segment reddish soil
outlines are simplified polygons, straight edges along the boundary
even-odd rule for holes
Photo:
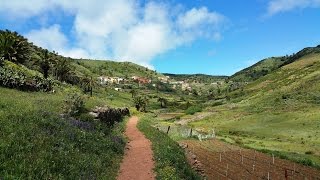
[[[194,168],[198,171],[203,172],[208,179],[268,179],[272,180],[277,179],[287,179],[316,180],[320,180],[320,171],[316,169],[298,164],[290,161],[277,158],[274,158],[274,164],[273,161],[273,157],[269,155],[255,151],[256,150],[245,149],[222,142],[218,140],[197,141],[193,140],[180,141],[181,146],[186,148],[188,154],[194,157],[190,158]]]
[[[138,117],[131,117],[127,125],[125,134],[129,139],[126,149],[125,155],[123,161],[121,165],[119,174],[118,175],[117,180],[144,180],[155,179],[155,175],[153,171],[154,167],[153,154],[151,147],[151,142],[138,130],[136,126],[138,121]]]

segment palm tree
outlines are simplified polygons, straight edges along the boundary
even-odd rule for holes
[[[40,62],[40,67],[44,76],[45,79],[47,79],[49,74],[50,66],[51,68],[50,64],[51,58],[49,55],[49,51],[48,50],[44,50],[43,55],[42,53],[42,58]]]
[[[58,58],[55,62],[54,67],[54,72],[56,73],[54,73],[56,77],[59,81],[66,81],[69,74],[71,70],[71,63],[69,59],[62,57]]]
[[[160,104],[161,108],[165,108],[167,104],[167,99],[166,99],[162,97],[158,97],[158,102],[160,102]]]
[[[130,92],[132,96],[133,99],[137,94],[137,90],[133,89],[131,89]]]
[[[20,35],[16,32],[12,32],[8,30],[4,31],[0,30],[0,57],[3,59],[8,60],[13,62],[22,63],[30,59],[31,49],[30,51],[30,46],[27,40],[27,39]]]
[[[90,96],[92,97],[93,93],[93,87],[97,86],[97,83],[95,79],[93,79],[92,75],[90,78],[84,77],[82,81],[83,83],[82,82],[85,92],[90,92]]]
[[[146,111],[146,107],[148,103],[148,98],[146,97],[139,96],[135,96],[133,99],[135,106],[138,112],[139,111],[144,112]]]
[[[15,49],[13,47],[14,43],[14,39],[11,33],[9,33],[6,31],[0,31],[0,56],[2,60],[6,59],[7,60],[12,61],[13,57],[16,53]]]

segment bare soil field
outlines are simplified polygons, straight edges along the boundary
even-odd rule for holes
[[[189,159],[195,168],[202,168],[199,171],[204,173],[208,179],[271,179],[287,179],[316,180],[320,180],[320,170],[295,163],[287,160],[281,159],[253,150],[240,148],[240,147],[225,143],[215,139],[205,141],[189,140],[179,141],[180,145],[185,148],[193,157]]]

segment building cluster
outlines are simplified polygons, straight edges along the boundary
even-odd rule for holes
[[[115,85],[119,84],[123,84],[133,82],[135,82],[142,85],[150,84],[152,83],[152,80],[148,78],[145,77],[133,76],[131,78],[113,77],[103,76],[99,76],[98,79],[99,84],[104,85],[111,84],[115,84]],[[176,81],[172,79],[171,80],[169,76],[160,76],[162,77],[158,77],[158,81],[159,81],[162,83],[171,85],[173,89],[180,89],[184,91],[191,91],[192,89],[189,83],[188,83],[184,81]],[[114,88],[118,91],[122,89],[119,88]],[[152,84],[155,88],[156,86],[156,84]]]

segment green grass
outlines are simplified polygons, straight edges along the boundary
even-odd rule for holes
[[[124,150],[125,143],[123,135],[124,127],[124,123],[120,123],[115,127],[111,129],[99,122],[86,122],[65,120],[60,118],[61,108],[64,97],[62,93],[51,94],[36,92],[32,93],[3,88],[0,88],[0,171],[0,177],[7,179],[35,179],[33,178],[45,179],[115,179]]]
[[[210,130],[213,127],[218,134],[232,139],[233,143],[237,143],[241,145],[260,150],[264,150],[276,152],[280,152],[281,156],[292,160],[317,167],[320,167],[320,113],[319,109],[320,85],[320,54],[310,54],[299,59],[294,62],[279,69],[247,85],[243,90],[243,95],[239,97],[235,95],[241,91],[231,92],[230,96],[232,100],[226,104],[209,108],[208,110],[214,112],[211,116],[198,121],[190,123],[192,127]]]
[[[193,115],[198,112],[201,112],[202,111],[202,107],[201,107],[197,105],[195,106],[191,106],[187,109],[185,111],[186,114],[189,115]]]
[[[154,154],[154,158],[156,162],[156,171],[157,179],[177,180],[180,179],[191,179],[189,180],[197,179],[201,178],[193,171],[188,163],[184,153],[184,150],[180,148],[177,142],[173,141],[170,137],[160,131],[157,130],[151,126],[152,122],[152,116],[145,116],[138,122],[138,127],[146,136],[152,143],[152,147]]]

